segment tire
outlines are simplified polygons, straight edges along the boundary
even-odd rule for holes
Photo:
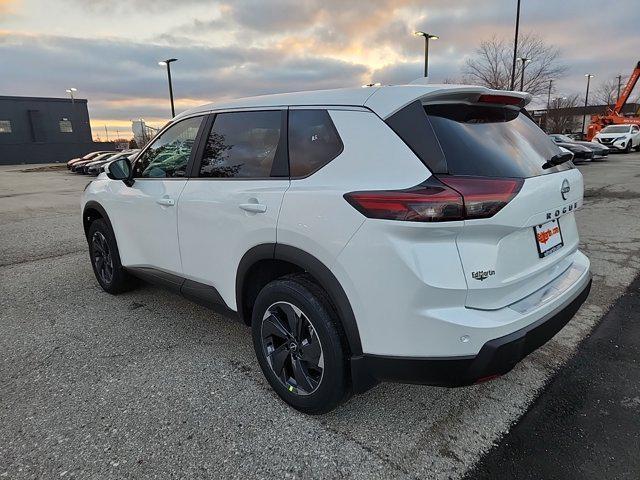
[[[307,274],[296,274],[283,277],[268,284],[259,293],[254,304],[252,319],[252,337],[257,358],[266,379],[281,399],[297,410],[309,414],[321,414],[331,411],[348,398],[347,347],[339,319],[326,293]]]
[[[627,146],[624,151],[624,153],[631,153],[632,149],[632,141],[630,140]]]
[[[90,256],[92,267],[97,280],[101,287],[107,292],[112,294],[116,294],[128,291],[134,288],[137,284],[136,279],[129,274],[121,265],[118,249],[114,234],[108,224],[103,219],[97,219],[90,224],[88,237]]]

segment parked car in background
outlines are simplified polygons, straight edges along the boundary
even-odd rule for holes
[[[559,135],[569,141],[562,141],[558,139],[554,138],[555,134],[549,135],[549,137],[555,144],[568,150],[574,155],[574,161],[591,161],[594,155],[594,150],[586,146],[580,144],[573,140],[568,137],[561,135]]]
[[[617,124],[619,125],[610,125],[604,128],[597,133],[594,138],[594,141],[611,148],[628,153],[634,148],[638,151],[640,151],[640,126],[635,124],[631,125]]]
[[[99,155],[91,159],[79,161],[72,164],[71,167],[71,171],[75,173],[83,173],[83,167],[88,164],[96,161],[105,160],[113,156],[118,154],[120,152],[113,151],[109,151],[111,152],[106,152]]]
[[[114,152],[104,151],[94,151],[96,152],[91,152],[87,154],[82,157],[72,159],[67,162],[67,168],[70,169],[76,163],[82,161],[95,159],[98,155],[101,155],[107,153],[112,153]]]
[[[120,158],[128,158],[131,162],[135,157],[135,155],[141,150],[137,149],[133,149],[129,150],[126,150],[119,153],[106,159],[95,161],[85,165],[82,172],[91,175],[98,175],[103,171],[103,167],[109,163],[116,160]]]
[[[585,141],[575,140],[570,137],[566,135],[558,134],[550,134],[549,136],[554,142],[560,146],[563,146],[567,144],[575,144],[583,146],[588,148],[593,151],[593,160],[601,159],[605,159],[608,155],[610,151],[608,147],[596,142],[591,142]]]
[[[94,274],[102,288],[113,295],[135,287],[134,276],[164,284],[187,297],[232,312],[251,327],[256,357],[267,380],[283,400],[305,413],[323,413],[383,380],[446,386],[468,385],[509,372],[520,360],[549,340],[571,319],[588,294],[591,283],[588,258],[580,252],[575,212],[583,202],[583,175],[522,109],[532,99],[531,94],[452,85],[412,85],[315,91],[253,97],[190,109],[173,119],[130,163],[126,158],[113,161],[82,193],[82,218]]]

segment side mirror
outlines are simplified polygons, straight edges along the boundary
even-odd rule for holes
[[[133,186],[134,181],[131,175],[132,173],[132,168],[129,159],[125,158],[122,158],[117,160],[110,163],[107,168],[107,175],[110,179],[117,180],[121,180],[128,186]]]

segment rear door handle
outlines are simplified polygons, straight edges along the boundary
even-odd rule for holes
[[[253,203],[245,203],[239,205],[240,208],[248,212],[257,213],[265,213],[267,209],[267,206],[263,204]]]
[[[175,205],[175,201],[173,198],[167,197],[163,197],[156,200],[156,203],[163,206],[173,206]]]

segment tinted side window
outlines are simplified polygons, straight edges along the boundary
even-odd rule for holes
[[[289,151],[290,173],[291,177],[300,177],[308,175],[316,171],[337,157],[343,151],[343,144],[329,115],[326,110],[290,110],[289,115]]]
[[[270,176],[280,139],[282,111],[255,111],[253,112],[242,112],[222,113],[217,115],[206,143],[199,173],[199,177],[228,178],[264,178]]]
[[[186,167],[203,117],[195,117],[178,122],[164,131],[136,161],[134,165],[134,178],[160,178],[181,177],[185,176]]]

